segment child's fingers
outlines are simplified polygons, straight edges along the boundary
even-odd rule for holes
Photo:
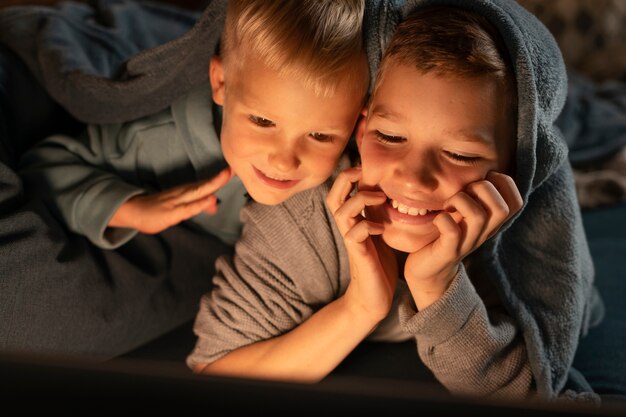
[[[364,242],[369,236],[383,234],[384,228],[382,224],[377,223],[366,220],[362,220],[357,223],[345,234],[344,239],[346,246],[350,246],[352,244],[359,244]]]
[[[447,210],[453,208],[463,219],[458,223],[462,231],[460,251],[463,253],[473,250],[483,232],[487,222],[488,215],[483,206],[471,196],[465,192],[461,191],[456,194],[447,201],[443,207]]]
[[[355,223],[360,216],[365,207],[369,206],[382,204],[386,201],[386,197],[382,192],[368,191],[360,191],[350,198],[340,207],[334,212],[334,217],[338,227],[343,236],[345,236]]]
[[[176,224],[180,222],[188,219],[200,213],[205,210],[210,209],[210,207],[215,207],[215,211],[217,211],[217,199],[215,195],[212,194],[207,197],[190,202],[177,205],[171,212],[172,219],[176,222],[171,224]]]
[[[518,188],[513,179],[507,175],[493,171],[490,171],[487,176],[486,179],[492,183],[502,197],[509,209],[509,212],[505,220],[505,221],[509,219],[523,207],[523,200]]]
[[[338,174],[326,198],[327,205],[333,214],[342,206],[353,189],[355,184],[361,177],[361,171],[360,167],[352,167],[345,170]]]
[[[507,218],[510,211],[509,207],[504,199],[493,183],[486,181],[478,181],[469,185],[465,191],[480,203],[487,213],[487,222],[484,227],[481,235],[478,240],[478,244],[481,244],[489,238],[504,222]]]
[[[187,203],[202,199],[215,192],[228,183],[232,176],[230,168],[226,168],[221,171],[214,177],[208,180],[193,184],[182,186],[180,192],[176,200],[176,204]]]
[[[483,188],[483,192],[480,198],[483,202],[483,205],[488,206],[491,213],[491,218],[482,238],[482,242],[496,234],[502,225],[523,207],[523,200],[513,179],[507,175],[493,171],[488,173],[485,181],[479,182],[479,188]]]
[[[215,176],[207,181],[203,181],[200,186],[200,195],[206,195],[214,193],[224,186],[229,182],[233,175],[231,169],[228,167],[221,171]]]
[[[206,203],[206,207],[202,210],[209,215],[214,215],[219,211],[219,207],[218,203],[219,199],[214,195],[211,195],[205,199]]]
[[[460,255],[460,249],[463,233],[462,229],[453,218],[450,213],[442,212],[435,217],[433,223],[439,231],[440,235],[436,242],[442,252],[442,253],[451,255],[454,260],[458,259]]]
[[[345,202],[335,213],[335,217],[346,218],[353,218],[359,215],[367,206],[378,205],[384,203],[386,200],[384,193],[377,191],[360,191]]]

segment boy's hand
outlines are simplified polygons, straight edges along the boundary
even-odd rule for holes
[[[443,295],[457,272],[461,261],[497,232],[508,219],[521,209],[523,202],[518,189],[511,177],[492,171],[487,175],[486,179],[469,184],[466,188],[453,196],[444,205],[445,210],[432,221],[441,233],[437,239],[418,251],[410,254],[407,259],[404,272],[406,280],[418,308],[422,309],[436,301]]]
[[[382,192],[366,191],[358,191],[354,196],[349,197],[355,183],[361,178],[361,168],[348,168],[338,175],[326,199],[327,204],[333,214],[339,230],[343,237],[349,257],[351,276],[351,280],[346,292],[345,297],[349,304],[373,319],[376,323],[386,317],[391,307],[395,290],[397,275],[397,265],[394,253],[377,235],[383,234],[383,225],[365,219],[361,214],[366,206],[383,204],[387,198]]]
[[[210,214],[215,214],[218,210],[217,197],[213,194],[228,182],[232,176],[230,168],[225,168],[210,180],[178,186],[158,193],[140,195],[133,197],[124,203],[114,215],[107,226],[112,227],[131,228],[147,234],[155,234],[165,230],[204,211]]]

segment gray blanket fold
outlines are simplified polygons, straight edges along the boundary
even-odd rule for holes
[[[0,13],[0,40],[18,53],[56,101],[60,103],[77,119],[86,123],[111,123],[127,121],[163,110],[178,97],[208,79],[208,63],[218,44],[225,13],[225,0],[213,0],[196,23],[198,13],[156,3],[115,0],[103,3],[100,15],[107,10],[108,23],[115,23],[114,27],[104,26],[93,8],[80,3],[64,2],[58,8],[25,6],[7,8]]]

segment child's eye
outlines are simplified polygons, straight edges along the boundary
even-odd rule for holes
[[[274,127],[275,123],[268,119],[261,117],[253,115],[249,115],[249,117],[248,117],[250,121],[258,126],[263,127]]]
[[[406,138],[399,136],[392,136],[384,134],[376,129],[375,134],[378,140],[383,143],[395,144],[405,142]]]
[[[315,140],[321,142],[333,142],[335,138],[331,135],[326,134],[318,132],[312,132],[308,135]]]
[[[463,155],[453,152],[446,151],[445,153],[447,157],[455,161],[461,162],[465,164],[474,164],[478,162],[481,158],[482,157],[474,156],[467,156]]]

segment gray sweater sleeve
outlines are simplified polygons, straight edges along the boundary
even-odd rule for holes
[[[485,302],[478,293],[469,278],[463,266],[442,298],[418,313],[410,293],[406,292],[400,306],[400,320],[405,331],[413,335],[416,341],[420,358],[442,384],[453,393],[464,395],[489,396],[500,398],[526,398],[534,395],[534,384],[524,341],[518,327],[498,302]],[[487,300],[497,300],[496,294],[488,294]]]
[[[110,249],[118,247],[128,241],[137,233],[134,229],[106,228],[112,216],[123,203],[133,196],[144,192],[144,188],[134,185],[139,183],[136,179],[136,154],[138,146],[132,145],[133,130],[129,131],[118,124],[113,125],[89,126],[87,133],[77,138],[58,135],[47,138],[25,153],[20,163],[20,174],[26,183],[30,191],[42,198],[61,218],[70,230],[85,236],[98,247]]]
[[[321,307],[342,295],[349,282],[349,265],[341,237],[323,203],[324,192],[313,193],[308,205],[305,192],[281,206],[249,205],[243,212],[244,230],[233,257],[223,257],[218,261],[213,290],[202,298],[194,329],[198,337],[195,348],[187,358],[188,367],[213,362],[234,349],[282,334],[297,326]],[[404,334],[416,340],[420,358],[444,386],[454,393],[521,398],[532,394],[534,386],[524,343],[517,326],[500,304],[493,288],[472,284],[463,267],[441,299],[418,313],[407,288],[399,295],[398,310],[392,310],[391,315],[398,314],[397,322]],[[400,340],[399,333],[386,330],[380,336],[385,340]]]
[[[212,291],[202,297],[193,330],[198,337],[195,348],[187,358],[187,364],[191,368],[200,363],[211,363],[233,350],[250,344],[286,333],[303,322],[317,310],[337,297],[346,287],[341,282],[345,277],[346,267],[334,243],[337,229],[322,217],[330,215],[326,211],[322,196],[327,191],[323,189],[299,193],[286,204],[277,206],[264,206],[254,203],[244,208],[242,215],[244,226],[241,238],[237,243],[233,257],[222,257],[217,261]],[[312,221],[312,217],[321,221]]]

